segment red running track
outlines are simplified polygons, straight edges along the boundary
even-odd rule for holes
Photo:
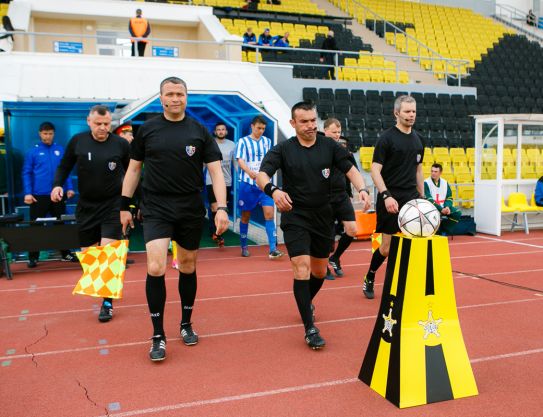
[[[58,263],[41,264],[38,270],[27,271],[24,264],[15,265],[13,281],[0,279],[0,417],[152,416],[234,416],[238,417],[273,416],[329,416],[536,417],[541,415],[541,393],[543,369],[543,230],[529,234],[510,233],[498,238],[488,236],[460,237],[449,240],[460,321],[480,393],[475,397],[400,410],[356,379],[379,306],[384,268],[377,275],[376,301],[363,298],[360,284],[370,258],[370,242],[355,242],[342,259],[346,277],[327,282],[315,300],[318,325],[328,344],[324,351],[311,351],[304,343],[303,330],[292,294],[292,276],[288,259],[268,261],[265,248],[253,248],[251,258],[240,258],[238,248],[201,250],[198,265],[199,289],[193,319],[201,343],[187,348],[178,338],[180,310],[176,270],[167,270],[168,303],[164,322],[168,336],[167,361],[152,364],[147,358],[152,330],[145,300],[145,254],[133,255],[137,262],[127,271],[124,300],[115,303],[115,318],[105,325],[97,321],[98,300],[70,294],[80,274],[79,267]],[[534,289],[530,290],[497,284],[473,275]]]

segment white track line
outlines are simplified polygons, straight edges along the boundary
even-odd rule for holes
[[[358,378],[346,378],[335,380],[322,382],[318,383],[301,385],[269,390],[229,396],[219,397],[211,399],[172,404],[163,406],[153,407],[117,413],[109,413],[107,417],[128,417],[161,413],[182,409],[221,404],[237,401],[241,401],[278,395],[310,390],[332,387],[360,382]],[[471,363],[478,363],[536,354],[543,353],[543,348],[510,353],[479,358],[471,360]]]
[[[140,341],[106,345],[101,345],[53,351],[37,352],[33,354],[26,354],[1,356],[0,361],[5,360],[11,360],[29,358],[33,356],[38,357],[80,352],[110,348],[108,349],[116,348],[129,347],[148,344],[148,340]],[[260,332],[265,332],[283,330],[303,327],[297,323],[278,326],[257,328],[206,334],[200,334],[201,338],[221,337]],[[457,307],[459,310],[490,307],[531,302],[542,302],[543,298],[531,298],[529,299],[513,300],[481,304],[476,304]],[[351,317],[346,318],[322,321],[316,322],[320,325],[325,324],[344,323],[356,321],[371,320],[376,319],[374,314],[369,316]]]
[[[504,239],[495,238],[486,236],[483,236],[477,235],[476,238],[491,241],[503,243],[513,244],[517,245],[533,247],[543,249],[543,245],[538,245],[526,243],[520,241],[516,241]]]

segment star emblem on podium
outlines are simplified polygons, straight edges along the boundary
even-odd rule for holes
[[[388,315],[382,314],[382,316],[384,320],[384,326],[382,330],[382,333],[388,332],[390,337],[392,337],[392,333],[393,327],[397,322],[398,321],[392,318],[392,308],[390,308],[389,311]]]
[[[418,321],[418,324],[424,328],[425,333],[423,337],[426,340],[430,334],[434,334],[436,337],[440,337],[440,335],[438,329],[439,325],[444,321],[441,319],[434,320],[432,310],[428,310],[428,319],[425,321]]]

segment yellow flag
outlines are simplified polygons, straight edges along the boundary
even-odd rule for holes
[[[126,266],[126,262],[128,250],[128,240],[119,240],[103,246],[88,247],[85,251],[76,253],[83,269],[83,273],[72,293],[86,295],[95,297],[119,299],[122,298],[123,283]]]
[[[380,233],[375,233],[375,232],[371,235],[372,249],[372,254],[377,250],[378,250],[381,245],[382,241],[382,234]]]

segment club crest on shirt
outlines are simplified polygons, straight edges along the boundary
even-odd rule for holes
[[[60,155],[60,151],[59,150],[55,150],[54,152],[55,156],[59,156]]]
[[[417,154],[417,163],[420,163],[421,159],[421,155],[419,154]]]
[[[111,171],[115,170],[115,169],[117,165],[117,163],[115,162],[110,162],[108,163],[108,167]]]
[[[196,151],[196,147],[194,146],[188,145],[190,146],[186,146],[186,154],[187,152],[188,156],[190,156],[194,155],[195,151]]]
[[[330,174],[330,169],[328,168],[326,168],[322,170],[322,174],[324,178],[328,178]]]

